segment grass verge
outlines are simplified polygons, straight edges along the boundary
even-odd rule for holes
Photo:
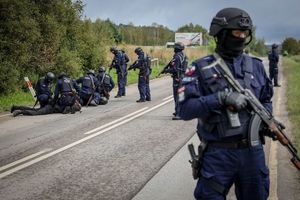
[[[285,76],[287,79],[288,86],[287,87],[287,107],[290,119],[291,119],[293,126],[292,133],[294,137],[294,141],[298,148],[299,150],[300,146],[300,131],[299,133],[300,127],[300,91],[299,87],[300,85],[300,55],[296,55],[298,56],[284,57],[283,58],[283,72]]]

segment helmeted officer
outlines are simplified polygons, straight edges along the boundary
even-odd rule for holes
[[[53,104],[54,107],[56,103],[57,104],[62,112],[63,113],[65,114],[71,112],[71,113],[74,112],[72,109],[74,105],[78,103],[79,102],[79,98],[75,89],[76,87],[76,85],[74,81],[68,77],[66,73],[64,72],[62,72],[58,77],[58,79],[55,87]]]
[[[138,59],[129,67],[129,70],[134,69],[139,69],[138,88],[140,96],[140,97],[136,102],[141,103],[139,102],[151,101],[150,87],[149,84],[149,77],[151,73],[150,67],[148,66],[147,62],[146,57],[143,51],[140,47],[138,47],[135,49],[135,53],[138,55]]]
[[[178,94],[177,92],[182,78],[184,74],[185,70],[187,66],[187,58],[184,54],[183,51],[185,47],[183,43],[179,42],[176,42],[174,46],[174,54],[172,59],[167,66],[163,71],[163,73],[170,73],[173,79],[173,96],[175,104],[175,112],[173,113],[174,117],[171,119],[175,120],[179,120],[180,119],[179,114],[178,98]]]
[[[110,96],[109,93],[113,88],[114,88],[115,84],[111,76],[107,73],[106,72],[106,68],[101,65],[100,64],[99,72],[97,76],[97,78],[99,82],[99,89],[100,95],[106,97],[108,100]]]
[[[265,162],[264,152],[261,142],[253,146],[249,146],[248,133],[248,129],[251,122],[252,114],[247,108],[247,98],[242,94],[234,91],[221,74],[222,70],[220,66],[216,61],[216,55],[211,55],[194,61],[187,69],[184,77],[182,81],[183,86],[179,88],[180,116],[185,120],[189,120],[194,118],[198,118],[197,133],[202,143],[208,144],[201,159],[202,163],[196,188],[194,194],[197,199],[224,200],[231,186],[235,183],[235,191],[237,199],[248,200],[267,200],[269,193],[269,172]],[[243,10],[236,8],[226,8],[219,11],[213,19],[211,23],[209,34],[216,39],[217,46],[215,51],[225,62],[233,76],[242,86],[251,90],[268,111],[272,112],[272,104],[271,99],[273,92],[271,83],[264,69],[262,61],[244,54],[243,50],[251,40],[252,36],[252,21],[248,13]]]
[[[55,76],[52,72],[48,72],[44,78],[38,80],[35,87],[37,98],[38,103],[39,101],[40,107],[43,107],[49,103],[52,99],[51,84]]]
[[[272,82],[274,78],[274,87],[280,87],[280,85],[278,83],[278,63],[279,59],[278,50],[278,46],[277,44],[273,44],[272,46],[272,50],[270,51],[268,55],[269,65],[269,76]]]
[[[98,102],[98,96],[100,95],[94,94],[98,91],[96,91],[99,85],[99,82],[95,75],[95,71],[91,69],[82,77],[78,78],[76,81],[76,83],[81,85],[81,90],[80,88],[79,96],[81,100],[82,105],[87,105],[85,106],[91,105],[95,106],[99,104],[95,103]]]
[[[115,47],[111,47],[110,50],[114,55],[109,71],[113,68],[115,68],[117,73],[118,91],[116,96],[115,97],[115,98],[119,98],[126,95],[126,89],[125,91],[126,84],[126,80],[127,72],[125,59],[122,52]]]

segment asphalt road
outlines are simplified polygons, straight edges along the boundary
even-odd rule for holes
[[[118,199],[122,200],[131,199],[191,137],[195,131],[196,121],[185,122],[181,121],[172,121],[171,119],[174,108],[172,97],[171,78],[163,78],[151,82],[152,97],[153,101],[145,103],[136,103],[137,96],[137,85],[129,85],[126,97],[119,99],[112,99],[107,105],[103,106],[84,108],[82,112],[71,115],[56,114],[40,116],[20,116],[15,118],[8,116],[1,119],[0,126],[0,167],[0,199],[29,199],[96,199],[107,200]]]
[[[162,78],[151,81],[151,88],[153,101],[144,103],[135,103],[138,96],[136,85],[130,85],[127,89],[127,96],[120,99],[112,99],[106,106],[83,108],[83,112],[72,115],[55,114],[42,116],[21,116],[14,118],[9,115],[0,118],[0,199],[6,200],[15,199],[27,200],[54,199],[66,200],[70,199],[125,200],[184,200],[193,199],[192,194],[196,182],[192,179],[189,165],[187,161],[189,157],[185,143],[194,142],[195,146],[198,140],[195,134],[196,120],[188,121],[172,121],[171,119],[174,108],[170,78]],[[268,164],[270,168],[271,189],[269,200],[299,200],[300,193],[299,174],[293,167],[289,161],[289,153],[277,142],[268,141],[265,150]],[[292,127],[288,119],[284,104],[285,100],[286,80],[281,76],[282,88],[275,88],[274,105],[274,115],[286,124],[288,136]],[[235,200],[232,190],[227,199]]]

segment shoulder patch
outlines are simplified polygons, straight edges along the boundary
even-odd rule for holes
[[[186,75],[190,76],[195,72],[196,68],[194,65],[191,65],[187,66],[187,68],[185,72],[185,76]]]

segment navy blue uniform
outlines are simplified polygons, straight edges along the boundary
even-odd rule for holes
[[[183,87],[179,89],[180,111],[180,117],[185,120],[198,118],[197,133],[200,140],[208,142],[208,147],[204,153],[201,171],[201,177],[198,181],[194,194],[197,199],[203,199],[224,200],[226,197],[215,190],[207,182],[212,181],[219,184],[228,189],[235,183],[236,195],[238,199],[253,199],[257,200],[268,199],[269,183],[268,169],[265,164],[264,152],[261,144],[251,148],[247,145],[238,145],[234,147],[227,148],[219,144],[240,144],[247,143],[248,129],[250,121],[251,115],[247,110],[242,110],[238,112],[239,119],[241,124],[239,127],[231,127],[227,115],[226,108],[220,104],[218,96],[218,91],[223,91],[229,86],[222,76],[212,67],[204,68],[214,62],[214,56],[208,56],[195,61],[186,69],[186,75],[183,79]],[[262,62],[258,59],[257,59],[244,54],[225,61],[234,77],[239,81],[242,86],[250,89],[264,106],[271,112],[272,110],[272,104],[271,100],[273,93],[271,83],[266,74]],[[247,60],[250,60],[251,66],[247,65]]]
[[[134,69],[138,68],[139,69],[138,88],[140,96],[140,98],[139,100],[143,101],[148,100],[146,101],[151,101],[151,96],[150,91],[149,80],[151,72],[151,70],[149,66],[148,67],[145,58],[144,52],[139,52],[138,55],[138,59],[134,62],[130,68]]]
[[[106,97],[108,100],[109,98],[109,93],[115,86],[115,84],[112,78],[109,74],[104,71],[103,72],[99,72],[97,76],[99,83],[99,88],[98,88],[100,95]]]
[[[58,106],[63,110],[67,107],[72,107],[75,103],[77,101],[77,97],[76,92],[74,88],[74,83],[70,78],[66,76],[61,76],[57,81],[55,88],[54,97],[54,102],[52,103],[57,103]]]
[[[125,88],[127,79],[127,72],[125,58],[122,52],[123,51],[117,50],[115,55],[114,56],[112,64],[112,67],[116,69],[117,74],[118,90],[117,96],[125,96],[126,94]]]
[[[85,76],[81,77],[78,79],[76,81],[77,84],[81,84],[81,88],[79,93],[79,97],[81,98],[82,105],[86,105],[88,102],[91,96],[92,95],[93,95],[92,99],[96,101],[94,102],[98,102],[99,101],[98,97],[99,95],[94,93],[97,93],[96,89],[98,88],[99,82],[97,78],[95,77],[93,73],[89,73],[89,71]]]
[[[123,54],[123,58],[125,65],[125,72],[126,70],[124,80],[125,87],[127,84],[127,77],[128,73],[127,68],[127,64],[130,60],[128,56],[125,52],[126,51],[121,50],[122,54]],[[125,93],[124,94],[125,96]]]
[[[38,100],[41,107],[43,107],[49,103],[50,103],[51,99],[52,99],[51,94],[51,82],[44,78],[43,78],[39,80],[38,81],[35,87],[36,92],[37,96],[37,100]]]
[[[270,53],[268,54],[269,64],[269,76],[272,82],[273,80],[274,78],[274,86],[278,86],[278,66],[279,56],[277,51],[275,50],[277,49],[272,49]]]
[[[168,73],[172,74],[173,82],[173,96],[175,104],[175,116],[177,116],[179,112],[178,99],[178,93],[177,93],[180,83],[183,73],[184,75],[185,69],[185,64],[186,60],[185,56],[182,51],[175,53],[169,65],[164,71],[166,73]]]

